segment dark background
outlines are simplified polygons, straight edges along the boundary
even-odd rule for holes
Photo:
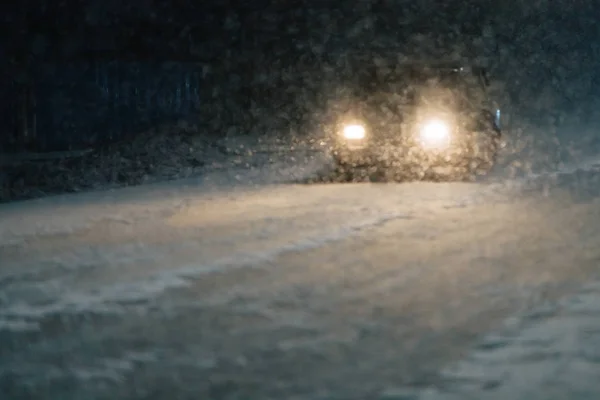
[[[600,57],[600,29],[596,23],[597,12],[594,1],[460,1],[456,0],[386,1],[231,0],[175,1],[142,0],[126,1],[34,0],[5,3],[0,11],[4,33],[0,45],[2,63],[0,151],[48,151],[86,148],[120,140],[158,123],[192,117],[210,135],[235,131],[246,135],[277,131],[302,130],[307,119],[322,111],[330,89],[345,67],[344,57],[360,55],[366,59],[401,55],[410,58],[462,58],[486,64],[495,78],[497,94],[506,109],[522,118],[558,123],[566,118],[589,119],[595,113],[599,81],[596,65]]]

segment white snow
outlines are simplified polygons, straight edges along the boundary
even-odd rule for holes
[[[127,224],[169,213],[186,206],[189,199],[199,195],[246,190],[253,187],[292,181],[312,176],[327,164],[328,157],[309,148],[301,149],[275,157],[271,156],[271,163],[245,168],[245,164],[257,164],[256,158],[265,158],[260,154],[246,154],[247,162],[236,167],[224,168],[210,168],[201,177],[178,180],[174,182],[154,183],[141,186],[53,196],[44,198],[0,205],[0,244],[16,244],[22,237],[41,235],[70,234],[99,222],[109,221]]]
[[[592,283],[582,288],[581,292],[558,301],[546,304],[524,315],[514,316],[507,320],[504,329],[487,335],[476,348],[463,360],[447,368],[442,374],[447,383],[443,389],[430,389],[419,394],[418,400],[472,400],[496,400],[513,399],[517,400],[590,399],[600,398],[599,372],[600,352],[600,284]]]
[[[3,303],[0,307],[1,330],[31,330],[39,319],[61,313],[118,313],[122,304],[150,300],[168,290],[185,286],[204,274],[225,269],[265,265],[285,253],[302,251],[345,239],[392,219],[409,217],[409,211],[404,207],[391,207],[379,198],[362,205],[363,195],[340,199],[324,190],[317,197],[302,195],[303,187],[280,188],[268,185],[291,177],[280,162],[267,169],[247,171],[242,184],[232,191],[217,185],[208,186],[188,180],[105,192],[63,196],[0,206],[0,255],[3,261],[0,271],[0,281],[15,281],[2,293]],[[231,185],[220,170],[202,179]],[[222,232],[215,238],[211,237],[215,223]],[[308,159],[311,168],[315,168],[313,159]]]
[[[310,315],[308,304],[334,297],[334,288],[344,293],[334,300],[340,303],[368,298],[376,302],[401,289],[404,307],[435,305],[438,293],[418,292],[422,280],[427,278],[430,287],[447,289],[448,306],[477,311],[460,288],[464,285],[489,295],[489,308],[502,301],[502,297],[525,298],[536,284],[564,276],[562,261],[593,259],[600,235],[592,221],[599,216],[592,204],[563,204],[569,193],[556,184],[549,190],[530,191],[548,178],[598,168],[593,158],[559,172],[471,184],[410,183],[406,184],[298,185],[285,182],[313,174],[325,164],[327,158],[316,155],[301,159],[283,159],[259,168],[213,171],[200,178],[116,190],[55,197],[0,206],[0,333],[18,335],[43,330],[49,319],[92,314],[131,317],[132,306],[142,314],[158,303],[165,309],[175,293],[182,294],[172,303],[191,301],[186,291],[197,291],[199,282],[212,289],[203,279],[217,273],[249,269],[262,270],[291,280],[271,285],[266,281],[254,288],[243,280],[223,291],[198,292],[196,301],[204,307],[230,308],[237,297],[242,301],[236,312],[256,313],[269,322],[263,330],[312,328],[317,334],[283,337],[271,345],[284,352],[305,351],[321,352],[329,346],[352,346],[363,331],[382,329],[380,322],[364,318],[351,327],[333,327],[336,320]],[[599,397],[594,366],[600,356],[594,349],[600,345],[600,286],[590,285],[579,294],[550,304],[534,313],[512,314],[504,330],[488,334],[480,345],[442,371],[442,385],[421,390],[400,385],[380,390],[381,398],[455,399],[575,399],[583,392]],[[72,363],[65,369],[47,369],[47,380],[73,375],[77,380],[107,380],[119,383],[141,363],[157,363],[157,352],[128,353]],[[324,283],[306,298],[292,296],[287,290],[304,280]],[[447,329],[451,322],[441,309],[432,314],[431,329]],[[250,338],[257,325],[242,324],[226,333]],[[33,376],[45,368],[30,360],[19,368]],[[278,310],[276,302],[284,300],[308,307]],[[558,243],[577,244],[578,254],[568,254]],[[517,282],[504,283],[517,268],[521,268]],[[346,281],[359,285],[355,292],[345,289]],[[483,277],[479,284],[470,271],[474,269]],[[572,230],[560,231],[567,221],[573,225]],[[487,279],[503,280],[492,287]],[[9,370],[15,366],[6,363],[1,370]],[[545,270],[539,265],[552,259]],[[213,361],[202,368],[213,368]]]
[[[326,245],[332,242],[339,241],[390,220],[405,217],[404,211],[361,216],[354,213],[354,219],[340,226],[338,221],[331,225],[326,225],[319,229],[311,225],[299,232],[299,238],[291,237],[281,242],[271,236],[267,245],[258,245],[255,250],[237,252],[229,245],[230,255],[220,257],[208,255],[211,242],[205,245],[187,240],[177,243],[170,243],[166,246],[111,246],[106,249],[94,247],[74,250],[60,261],[69,272],[78,267],[83,269],[101,268],[103,277],[74,281],[66,276],[62,279],[32,284],[27,282],[13,286],[3,295],[10,305],[0,307],[0,318],[20,319],[27,318],[31,321],[24,327],[29,330],[33,325],[32,319],[41,319],[51,314],[88,312],[105,313],[118,313],[122,304],[149,300],[169,289],[187,286],[190,280],[196,279],[204,274],[225,269],[265,265],[284,253],[301,251]],[[192,262],[184,256],[177,260],[175,266],[169,254],[175,252],[184,253],[194,245],[194,258],[201,257],[198,261]],[[13,300],[21,298],[31,300],[41,297],[40,290],[45,294],[44,304],[29,305]],[[20,330],[23,325],[6,323],[3,328]],[[19,265],[8,262],[6,266],[8,270],[18,271]],[[122,271],[121,268],[132,268],[136,271]],[[250,240],[249,236],[243,237],[239,241]],[[106,278],[110,273],[111,277],[107,283]]]

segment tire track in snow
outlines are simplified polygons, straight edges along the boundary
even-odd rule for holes
[[[235,253],[228,257],[200,264],[192,262],[182,264],[177,258],[159,257],[163,249],[141,247],[122,253],[118,251],[108,254],[103,254],[100,260],[90,261],[97,269],[105,265],[118,264],[130,269],[132,261],[154,260],[156,267],[152,274],[142,270],[142,275],[127,283],[111,282],[98,287],[92,287],[82,291],[69,284],[67,269],[64,282],[57,278],[50,282],[46,280],[30,282],[19,288],[12,287],[13,293],[4,294],[4,298],[0,303],[0,328],[13,330],[42,328],[38,324],[56,314],[106,313],[119,315],[124,304],[136,304],[147,302],[169,290],[188,286],[196,279],[206,274],[239,268],[263,266],[283,254],[291,252],[299,252],[324,246],[334,242],[341,241],[393,220],[407,218],[406,211],[397,213],[384,213],[362,221],[328,230],[317,236],[299,238],[287,244],[257,252]],[[165,268],[163,263],[170,264],[171,268]],[[171,247],[170,252],[176,253]]]
[[[525,314],[514,316],[506,320],[504,329],[486,335],[464,359],[444,369],[442,373],[442,383],[436,388],[432,387],[425,389],[391,388],[384,397],[388,400],[408,398],[418,400],[534,400],[585,399],[600,398],[600,386],[598,382],[600,361],[600,283],[587,284],[576,294],[552,303],[548,303]]]

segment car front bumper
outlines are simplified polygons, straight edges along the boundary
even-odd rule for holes
[[[459,167],[467,165],[473,157],[473,153],[463,147],[453,146],[443,149],[427,149],[417,145],[369,145],[367,146],[347,146],[334,148],[332,152],[333,156],[339,164],[358,167],[365,166],[376,166],[397,167],[415,165],[425,167]]]

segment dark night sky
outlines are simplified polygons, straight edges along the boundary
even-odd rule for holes
[[[596,0],[561,1],[423,0],[321,1],[297,0],[231,0],[175,1],[141,0],[130,1],[112,0],[81,1],[77,0],[27,0],[2,5],[5,32],[3,46],[8,59],[37,60],[82,57],[150,58],[158,60],[194,59],[209,62],[226,58],[248,60],[256,54],[266,54],[291,64],[299,54],[319,50],[326,55],[357,48],[405,46],[420,51],[437,40],[449,51],[471,45],[474,55],[487,57],[501,71],[519,72],[522,76],[509,79],[527,79],[534,86],[546,85],[557,76],[563,81],[586,75],[591,83],[597,81],[595,66],[600,55],[600,26],[596,22]],[[423,34],[425,41],[408,43]]]
[[[460,1],[456,0],[387,1],[383,0],[344,2],[336,1],[279,0],[205,0],[201,1],[179,0],[175,1],[141,0],[130,1],[104,0],[89,1],[73,0],[28,0],[4,5],[4,25],[9,33],[5,44],[17,51],[26,47],[39,49],[42,40],[50,53],[63,46],[71,46],[78,41],[90,48],[111,46],[125,48],[130,51],[150,45],[161,48],[159,41],[166,43],[183,53],[188,42],[200,43],[220,40],[234,46],[240,37],[245,37],[247,43],[267,35],[278,36],[283,40],[310,36],[318,40],[337,35],[351,36],[352,40],[372,42],[385,37],[401,40],[405,36],[419,32],[428,34],[437,32],[444,35],[457,30],[464,35],[480,35],[482,27],[491,23],[501,27],[518,23],[533,30],[549,27],[557,34],[571,36],[568,41],[590,37],[599,38],[594,16],[597,12],[590,1],[551,2],[545,1],[513,1],[501,2],[486,0]],[[542,45],[551,45],[561,40],[553,36]],[[357,29],[361,24],[369,29]]]
[[[431,1],[414,2],[398,1],[359,1],[355,2],[291,0],[286,1],[264,0],[244,1],[240,0],[168,1],[146,0],[124,1],[30,0],[13,5],[4,13],[11,40],[5,43],[13,52],[21,53],[30,49],[47,54],[55,54],[63,47],[86,47],[90,50],[111,47],[130,52],[172,48],[170,56],[185,53],[191,41],[196,44],[218,41],[227,46],[242,46],[277,38],[283,43],[310,37],[317,41],[325,41],[340,35],[350,35],[355,42],[370,42],[386,37],[398,40],[415,31],[429,32],[444,29],[448,22],[460,22],[461,29],[477,33],[485,8],[472,6],[457,8],[455,0],[438,1],[436,7],[429,7]],[[443,17],[445,23],[440,23],[432,13]],[[355,29],[363,24],[369,29]]]

